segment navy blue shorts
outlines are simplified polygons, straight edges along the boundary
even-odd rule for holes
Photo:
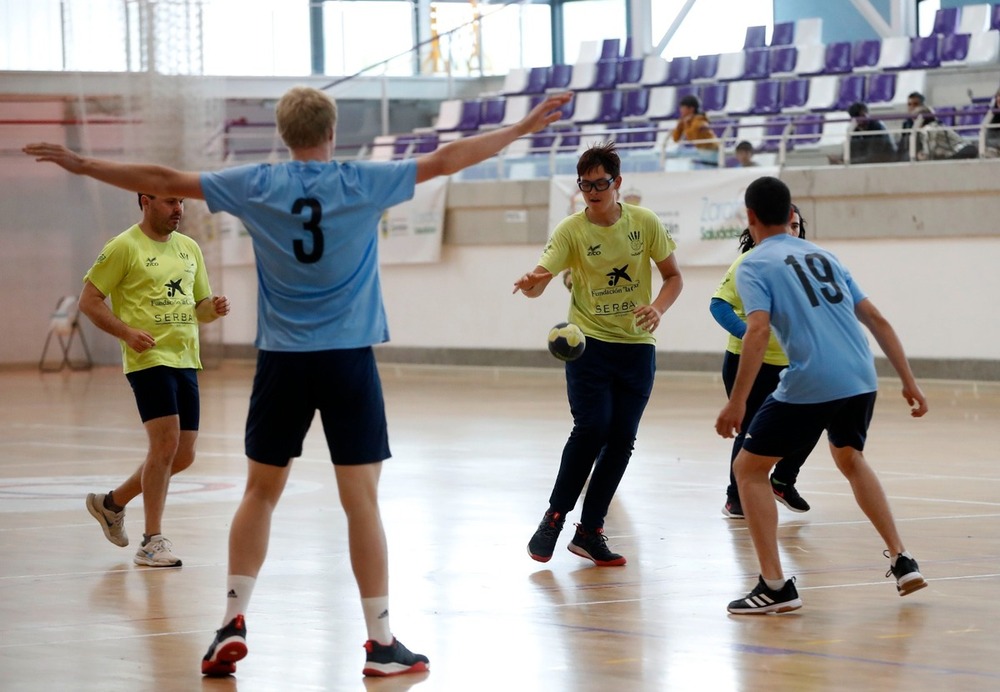
[[[838,448],[849,447],[863,451],[876,399],[876,391],[827,402],[812,404],[794,404],[781,402],[769,396],[754,416],[743,443],[743,448],[754,454],[771,457],[787,457],[799,451],[813,449],[825,428],[831,445]]]
[[[355,465],[378,462],[390,457],[383,393],[373,350],[370,346],[365,348],[308,352],[287,352],[259,351],[245,434],[246,454],[251,460],[284,468],[292,458],[301,456],[303,442],[317,409],[320,414],[332,462],[337,465]]]
[[[166,366],[155,366],[150,368],[128,373],[126,377],[133,390],[142,423],[165,416],[178,415],[180,420],[180,429],[194,431],[199,430],[200,414],[200,403],[197,370],[189,368],[174,368]]]

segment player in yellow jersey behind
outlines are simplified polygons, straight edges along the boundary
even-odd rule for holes
[[[129,545],[124,525],[125,505],[142,493],[145,523],[143,540],[133,559],[137,565],[156,567],[179,567],[182,561],[172,553],[172,543],[162,535],[161,526],[170,477],[192,465],[199,425],[200,405],[197,372],[201,367],[199,347],[199,323],[210,322],[230,312],[228,298],[212,295],[202,252],[194,239],[177,232],[184,210],[184,199],[139,194],[138,200],[144,216],[141,221],[109,241],[85,277],[79,307],[97,327],[120,340],[125,375],[132,388],[149,441],[148,455],[136,471],[108,494],[88,494],[86,508],[100,524],[108,540],[121,547]]]

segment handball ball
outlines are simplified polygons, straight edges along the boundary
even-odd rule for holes
[[[564,361],[571,361],[580,357],[585,350],[586,342],[586,337],[577,325],[565,322],[561,322],[551,329],[548,336],[548,350],[557,358]]]

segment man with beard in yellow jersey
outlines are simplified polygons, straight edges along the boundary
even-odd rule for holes
[[[549,501],[549,507],[527,547],[530,558],[543,563],[550,559],[567,513],[572,511],[590,476],[580,520],[568,550],[601,566],[624,566],[626,558],[608,549],[603,522],[630,459],[639,422],[651,392],[655,370],[655,331],[664,312],[675,302],[682,288],[682,277],[673,252],[676,246],[657,216],[646,208],[618,202],[617,193],[621,185],[620,160],[612,142],[589,147],[577,162],[578,184],[587,208],[564,219],[553,232],[537,266],[514,282],[514,289],[529,297],[540,296],[553,277],[568,268],[572,271],[570,322],[577,324],[588,339],[582,356],[565,364],[568,395],[574,426],[562,453],[559,471]],[[655,264],[662,280],[654,298],[652,268]]]
[[[200,407],[197,372],[201,367],[199,348],[199,322],[210,322],[229,313],[229,300],[224,296],[212,296],[202,252],[194,240],[176,231],[183,215],[184,199],[138,194],[143,220],[109,241],[86,276],[79,306],[97,327],[120,340],[125,375],[135,394],[137,406],[150,443],[145,461],[128,479],[107,494],[88,494],[86,508],[100,524],[108,540],[121,547],[129,545],[124,526],[125,505],[141,493],[143,497],[145,523],[144,538],[133,559],[136,565],[155,567],[179,567],[182,561],[172,553],[172,543],[161,534],[161,524],[170,477],[192,465],[199,425]]]

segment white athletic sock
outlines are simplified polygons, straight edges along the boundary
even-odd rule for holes
[[[392,643],[393,639],[389,623],[388,602],[388,596],[370,598],[362,598],[361,601],[368,635],[369,639],[377,641],[381,644],[388,645]]]
[[[786,582],[786,580],[782,579],[772,580],[774,579],[763,579],[768,588],[774,591],[778,591],[782,589]]]
[[[257,579],[253,577],[238,575],[228,575],[227,580],[227,605],[223,623],[223,627],[238,615],[245,614]]]

